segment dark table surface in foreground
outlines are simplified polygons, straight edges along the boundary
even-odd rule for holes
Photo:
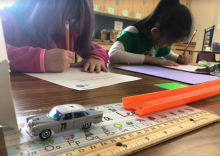
[[[54,106],[64,104],[77,103],[86,106],[94,106],[114,103],[122,101],[122,97],[130,96],[161,91],[166,90],[156,86],[153,84],[167,83],[176,82],[174,81],[155,77],[136,73],[129,72],[113,68],[113,65],[109,65],[109,70],[115,73],[128,75],[142,78],[141,80],[114,85],[86,91],[78,91],[64,87],[20,73],[11,73],[11,78],[13,97],[16,111],[40,109],[42,113],[46,113]],[[186,134],[178,137],[137,153],[132,154],[136,156],[168,156],[220,156],[220,123],[215,123],[205,127]],[[220,115],[220,100],[210,101],[202,100],[188,105],[198,108],[208,110]],[[7,155],[2,130],[0,128],[0,156]]]

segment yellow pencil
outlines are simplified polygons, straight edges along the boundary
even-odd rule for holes
[[[70,44],[69,39],[69,21],[65,21],[66,35],[66,50],[70,50],[70,49],[69,42]]]
[[[66,50],[70,51],[70,34],[69,34],[69,21],[65,21],[65,28],[66,28]],[[73,63],[75,63],[75,57],[74,56]],[[75,54],[75,53],[74,53]],[[75,55],[74,55],[75,56]]]
[[[184,56],[185,54],[185,53],[187,50],[192,41],[196,34],[197,30],[195,30],[191,39],[184,51],[183,54]]]

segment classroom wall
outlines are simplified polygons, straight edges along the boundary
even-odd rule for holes
[[[194,40],[196,43],[196,50],[202,50],[202,45],[204,34],[204,29],[217,24],[217,20],[216,15],[220,13],[220,10],[217,10],[217,6],[219,6],[220,4],[220,0],[192,0],[190,9],[192,14],[194,18],[194,26],[197,31],[198,29],[198,31],[194,39]],[[214,41],[220,41],[220,29],[215,29],[213,40]],[[198,53],[194,53],[193,62],[196,62],[197,54]]]

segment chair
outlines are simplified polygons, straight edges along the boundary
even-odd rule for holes
[[[213,36],[214,34],[215,25],[212,26],[204,30],[204,36],[202,48],[202,51],[206,51],[206,47],[211,47],[212,43]],[[204,60],[210,62],[214,62],[215,60],[215,55],[213,54],[203,53],[199,53],[197,59],[197,64],[199,61],[203,61]]]

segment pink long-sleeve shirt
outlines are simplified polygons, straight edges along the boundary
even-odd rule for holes
[[[11,13],[2,11],[4,12],[0,12],[0,16],[2,19],[4,33],[5,37],[6,45],[8,56],[10,63],[10,67],[11,71],[18,72],[45,72],[44,59],[44,57],[46,49],[41,48],[41,44],[43,48],[43,46],[45,39],[40,36],[41,35],[35,37],[38,39],[37,43],[32,41],[31,40],[28,36],[24,34],[23,29],[23,25],[24,23],[22,19],[18,19],[14,17]],[[91,43],[95,46],[91,46],[91,48],[87,55],[82,59],[85,59],[91,57],[97,58],[103,61],[105,65],[108,63],[109,57],[107,52],[101,47],[97,44],[95,43]],[[53,37],[52,44],[52,49],[57,48],[61,49],[65,49],[66,44],[65,41],[65,36],[61,37],[57,36],[58,37]],[[76,33],[71,35],[70,40],[70,51],[76,52],[79,56],[83,57],[75,50],[74,45],[74,44],[77,38],[77,34]]]

